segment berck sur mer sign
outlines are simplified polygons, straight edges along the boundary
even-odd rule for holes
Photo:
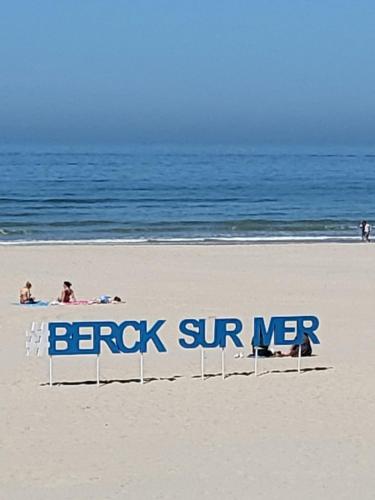
[[[114,354],[125,353],[146,353],[150,344],[154,346],[158,352],[168,352],[162,334],[162,330],[167,320],[158,320],[152,324],[145,320],[126,320],[120,323],[109,321],[81,322],[53,322],[48,324],[49,336],[49,355],[53,356],[64,355],[100,355],[104,345]],[[320,344],[316,332],[319,326],[319,319],[314,316],[280,316],[271,318],[268,324],[263,317],[255,317],[253,323],[252,346],[270,345],[272,341],[276,345],[300,345],[303,341],[304,335],[307,335],[312,343]],[[185,349],[226,347],[229,340],[238,348],[245,347],[241,337],[244,329],[243,321],[236,318],[214,318],[212,333],[207,331],[207,319],[183,319],[179,324],[179,337],[178,342],[181,348]],[[126,339],[131,335],[133,340],[130,342]],[[134,341],[134,332],[138,338]]]
[[[55,356],[96,355],[96,382],[100,384],[99,362],[100,356],[104,350],[114,354],[129,354],[138,353],[140,358],[140,382],[144,382],[144,355],[150,347],[160,353],[167,353],[167,344],[177,339],[171,332],[176,331],[178,345],[183,349],[200,349],[201,378],[205,379],[204,354],[206,349],[221,349],[222,378],[225,378],[225,349],[229,343],[236,348],[252,347],[254,351],[255,375],[258,375],[258,349],[271,344],[282,346],[289,345],[299,345],[298,362],[298,372],[300,372],[301,356],[301,345],[308,338],[311,343],[316,344],[320,343],[317,333],[319,326],[319,319],[313,315],[294,315],[292,316],[272,316],[268,321],[262,317],[255,317],[251,320],[243,321],[235,317],[219,318],[189,318],[181,320],[178,325],[172,327],[163,319],[151,322],[147,320],[125,320],[119,323],[112,321],[81,321],[69,322],[63,321],[38,324],[34,322],[26,334],[26,355],[35,354],[40,356],[47,352],[49,356],[49,383],[52,387],[52,361]]]

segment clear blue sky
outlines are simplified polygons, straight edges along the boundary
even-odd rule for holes
[[[82,143],[127,143],[142,142],[284,144],[373,144],[375,126],[375,0],[31,0],[2,0],[0,20],[0,139],[7,142]]]

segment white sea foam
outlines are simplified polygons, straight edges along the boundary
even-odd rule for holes
[[[173,238],[139,238],[117,239],[88,239],[66,240],[24,240],[0,241],[0,246],[10,246],[67,245],[126,245],[137,244],[141,245],[152,244],[208,244],[213,243],[218,244],[275,243],[281,242],[289,243],[293,242],[297,243],[310,242],[360,242],[360,238],[353,236],[343,236],[249,236],[243,237],[237,236],[235,237],[225,236]]]

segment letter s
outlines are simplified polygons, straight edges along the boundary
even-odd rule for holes
[[[189,342],[185,338],[180,338],[179,341],[180,346],[186,349],[192,349],[200,346],[203,340],[202,333],[204,337],[205,319],[185,319],[180,322],[179,326],[179,330],[182,334],[192,338],[193,340]],[[195,332],[194,328],[199,330]]]

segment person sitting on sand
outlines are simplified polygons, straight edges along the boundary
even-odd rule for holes
[[[35,303],[35,299],[31,294],[31,290],[32,286],[31,282],[27,281],[25,285],[20,291],[20,304],[30,304]]]
[[[63,289],[59,298],[58,297],[58,301],[62,303],[66,303],[75,302],[76,298],[74,292],[72,288],[72,284],[68,281],[64,281],[63,284]]]

